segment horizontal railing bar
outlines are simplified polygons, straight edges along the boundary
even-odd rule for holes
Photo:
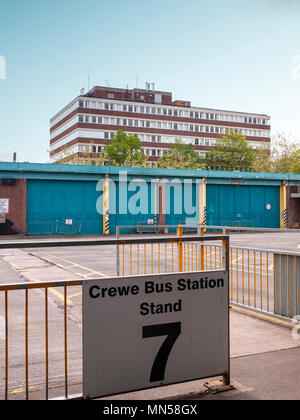
[[[147,227],[152,228],[150,227],[163,228],[176,228],[182,225],[166,225],[148,224],[142,224],[144,225],[140,225],[122,226],[117,226],[118,231],[119,230],[124,229],[130,229],[137,228],[142,226],[143,227]]]
[[[282,233],[287,232],[300,233],[299,229],[294,229],[272,228],[259,228],[255,227],[233,226],[216,226],[202,225],[198,224],[192,225],[181,224],[177,225],[156,225],[146,224],[142,226],[150,227],[163,228],[168,228],[173,229],[178,227],[192,229],[190,228],[199,229],[206,229],[204,230],[212,229],[223,230],[242,231],[246,231],[267,232],[275,232]],[[117,226],[117,230],[126,229],[135,229],[139,227],[138,225],[132,225],[130,226]]]
[[[89,279],[71,280],[60,280],[48,282],[24,283],[4,284],[0,284],[0,292],[3,291],[24,290],[28,289],[49,288],[67,287],[78,286],[82,286],[84,282],[85,284],[90,282],[90,283],[101,280],[106,280],[104,281],[113,280],[126,280],[124,279],[138,280],[144,278],[145,274],[139,275],[121,276],[103,277],[97,277]],[[162,273],[147,274],[146,276],[150,278],[155,278],[159,275],[161,277],[166,277],[171,275],[180,275],[193,273],[197,273],[197,271],[188,271],[184,272]],[[213,270],[215,272],[223,272],[226,270],[221,268]],[[212,272],[209,270],[199,272],[202,277],[207,272]]]
[[[249,247],[234,245],[230,245],[230,249],[235,249],[247,251],[253,251],[267,253],[281,255],[279,254],[284,255],[300,257],[300,253],[298,252],[290,251],[286,251],[274,249],[261,248]],[[222,245],[220,244],[210,244],[208,243],[204,245],[207,246],[211,246],[215,247],[222,248]]]
[[[230,249],[236,249],[241,250],[261,252],[273,254],[293,256],[300,257],[300,252],[284,250],[273,249],[263,248],[250,247],[244,246],[234,245],[230,245]],[[214,244],[206,243],[205,246],[210,246],[222,248],[222,244]]]
[[[181,227],[186,227],[190,228],[195,227],[193,228],[207,229],[205,230],[212,229],[222,230],[245,231],[268,232],[275,232],[282,233],[286,232],[290,233],[291,232],[296,233],[300,233],[300,229],[292,229],[272,228],[262,228],[252,227],[232,226],[218,226],[198,225],[178,225]]]
[[[295,322],[290,318],[289,317],[276,314],[263,310],[246,305],[244,305],[234,302],[230,302],[230,306],[234,308],[239,308],[241,309],[250,311],[252,313],[256,313],[263,316],[273,318],[271,319],[278,320],[285,323],[289,326],[295,325]]]
[[[279,250],[274,249],[260,248],[243,246],[235,245],[230,245],[230,249],[236,249],[241,250],[261,252],[273,254],[295,256],[299,256],[300,258],[300,252]],[[222,247],[222,245],[220,244],[214,244],[206,243],[205,246]]]
[[[229,236],[223,235],[209,235],[211,236],[200,237],[202,236],[180,237],[174,236],[154,238],[143,238],[121,239],[110,238],[108,239],[90,240],[92,239],[84,240],[77,240],[67,241],[63,240],[57,241],[37,241],[33,242],[27,241],[22,241],[0,242],[0,249],[9,249],[40,248],[66,247],[85,246],[119,245],[134,244],[168,243],[173,243],[193,241],[205,241],[209,240],[213,241],[222,240],[229,240]]]
[[[300,257],[300,253],[299,252],[289,251],[285,251],[273,249],[261,248],[248,247],[235,245],[236,246],[231,246],[230,244],[230,248],[233,249],[247,250],[252,251],[268,253],[273,254],[283,255],[296,256]]]
[[[65,287],[82,286],[84,280],[82,279],[78,279],[80,280],[56,280],[49,282],[45,281],[45,282],[23,283],[1,284],[0,285],[0,292],[3,291],[21,290],[32,289],[48,288]],[[89,279],[92,280],[96,280],[94,279]],[[101,278],[97,278],[97,280],[99,279]]]

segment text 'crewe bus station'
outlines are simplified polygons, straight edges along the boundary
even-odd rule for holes
[[[209,377],[229,374],[229,300],[228,271],[220,271],[213,272],[169,274],[87,281],[83,282],[83,354],[84,398],[93,398]]]

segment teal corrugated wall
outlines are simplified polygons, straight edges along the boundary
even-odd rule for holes
[[[66,234],[76,234],[80,232],[82,234],[102,234],[103,228],[103,220],[102,215],[98,214],[96,208],[97,200],[102,193],[96,191],[97,182],[93,181],[59,181],[37,180],[28,180],[27,185],[27,233],[31,235],[36,235],[51,234],[55,235]],[[65,224],[67,219],[72,220],[72,225]]]
[[[97,190],[97,181],[80,181],[28,180],[27,185],[27,233],[31,235],[38,235],[51,234],[55,235],[66,234],[102,234],[103,228],[103,219],[96,209],[97,201],[102,193]],[[279,186],[211,185],[207,184],[207,225],[229,225],[280,228],[279,193]],[[126,207],[126,198],[120,195],[118,182],[116,184],[116,196],[114,204],[111,197],[111,202],[117,210],[117,214],[110,213],[110,233],[115,233],[117,226],[125,226],[136,225],[140,222],[147,223],[147,219],[154,219],[154,211],[151,205],[151,183],[147,182],[143,190],[127,191],[127,203],[135,194],[140,193],[140,200],[130,200],[136,207],[136,214],[129,213],[125,214],[118,213],[120,206]],[[191,219],[195,217],[195,224],[199,219],[199,215],[191,212],[198,202],[195,183],[185,189],[177,190],[171,187],[169,193],[170,199],[166,199],[171,212],[166,217],[166,225],[174,225],[188,223],[192,224]],[[138,208],[147,205],[146,213],[140,215]],[[182,211],[178,214],[178,205],[182,201]],[[65,224],[68,219],[73,221],[72,225]]]
[[[151,208],[151,183],[148,182],[143,185],[136,184],[136,191],[129,191],[125,192],[123,188],[120,192],[120,184],[116,182],[116,207],[117,211],[115,215],[110,215],[110,233],[115,235],[117,226],[135,226],[139,223],[147,223],[149,219],[154,219],[155,215],[154,209]],[[132,232],[136,232],[136,229],[122,229],[121,234]],[[141,197],[135,200],[134,196]],[[128,210],[130,202],[131,211]],[[126,210],[127,214],[124,214]]]
[[[244,186],[238,185],[234,186],[226,185],[207,185],[207,224],[211,226],[215,225],[220,226],[244,226],[268,228],[280,228],[279,187],[263,186]]]

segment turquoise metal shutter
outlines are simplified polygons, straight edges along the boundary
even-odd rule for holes
[[[235,226],[280,228],[279,211],[279,188],[275,186],[263,186],[251,185],[247,186],[239,185],[207,185],[207,224],[211,226],[215,225],[222,226]]]
[[[102,194],[96,191],[97,182],[88,181],[60,181],[38,180],[28,180],[27,185],[27,233],[31,235],[37,235],[50,234],[55,235],[78,234],[102,234],[103,226],[102,215],[98,214],[96,207],[98,198]]]

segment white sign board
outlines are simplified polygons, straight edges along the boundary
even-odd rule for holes
[[[83,386],[84,398],[94,398],[182,382],[222,375],[229,372],[229,308],[228,273],[224,271],[170,274],[83,281]]]
[[[66,225],[73,225],[73,220],[71,219],[66,219],[65,222]]]
[[[0,214],[8,214],[9,212],[9,199],[0,198]]]

